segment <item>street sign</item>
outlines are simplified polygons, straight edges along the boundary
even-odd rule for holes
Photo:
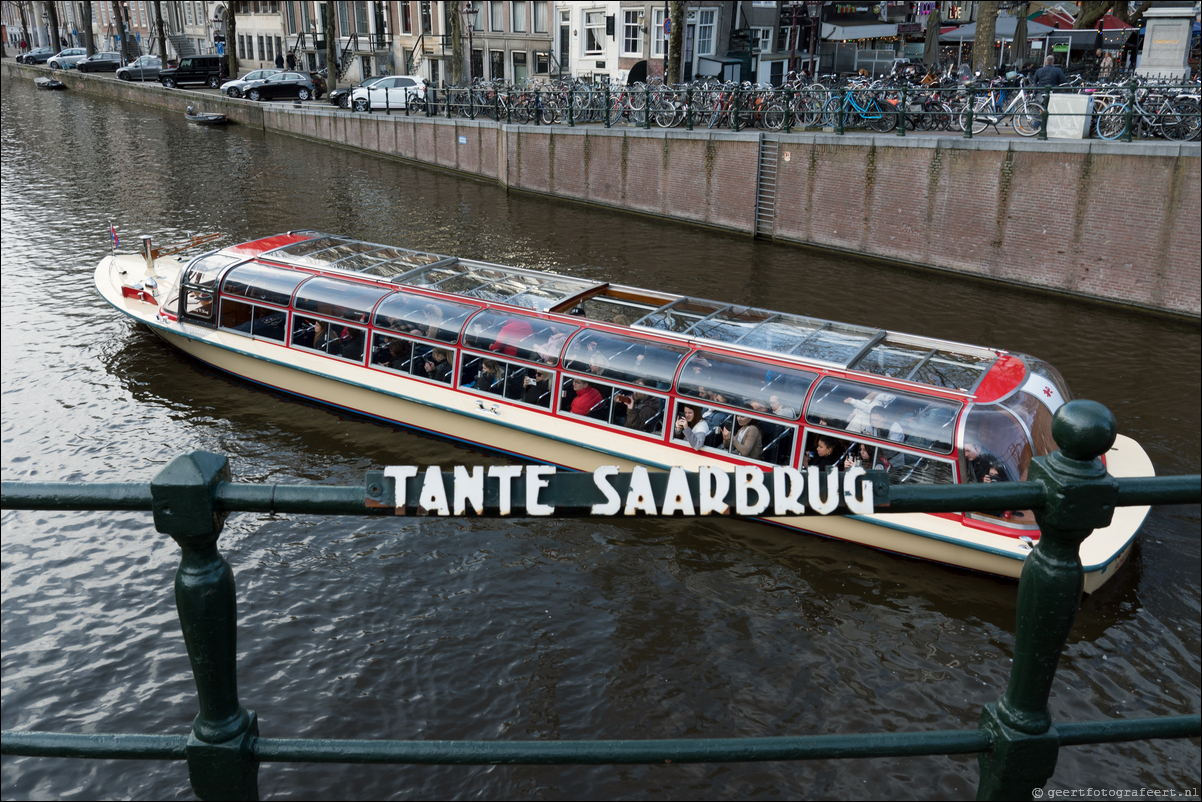
[[[665,34],[671,34],[671,19],[665,18],[664,25],[664,30]]]

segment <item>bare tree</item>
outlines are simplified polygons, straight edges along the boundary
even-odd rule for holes
[[[226,75],[227,80],[235,79],[239,76],[238,65],[239,55],[237,45],[237,37],[236,32],[237,28],[233,2],[227,1],[222,7],[222,11],[225,21]]]
[[[999,11],[999,2],[995,0],[983,0],[979,3],[973,51],[973,69],[986,77],[992,76],[994,72],[996,61],[994,50],[997,18]]]
[[[56,52],[62,48],[61,42],[60,29],[57,7],[57,3],[53,2],[49,2],[45,4],[49,14],[50,36],[50,45]]]
[[[31,0],[9,0],[10,4],[16,7],[20,16],[22,28],[22,40],[30,50],[32,48],[32,40],[30,34],[28,23],[28,17],[31,10]]]
[[[85,46],[88,57],[92,55],[96,52],[93,25],[94,16],[92,0],[85,0],[83,14],[84,18],[83,22]]]
[[[167,63],[167,53],[165,35],[165,23],[163,17],[161,0],[153,0],[153,4],[160,62],[165,66]]]
[[[127,63],[129,59],[128,42],[128,33],[125,24],[121,3],[117,0],[112,0],[112,9],[116,24],[116,30],[119,43],[119,50],[122,63]]]
[[[446,3],[448,29],[452,43],[452,73],[451,78],[454,85],[462,84],[465,38],[462,26],[463,21],[459,6],[460,2]]]
[[[328,2],[321,5],[325,10],[325,19],[326,59],[327,63],[326,90],[327,95],[336,89],[340,65],[337,60],[337,54],[338,34],[336,12],[334,8],[334,3]]]
[[[668,55],[666,60],[664,80],[668,85],[682,83],[682,54],[684,19],[684,2],[680,0],[669,0],[669,18],[671,22],[671,28],[668,44]]]

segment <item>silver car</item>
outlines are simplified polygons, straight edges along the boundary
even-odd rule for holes
[[[62,50],[50,58],[47,63],[50,68],[55,69],[70,69],[74,67],[81,61],[87,58],[87,52],[85,48],[68,48]]]
[[[252,82],[255,82],[283,72],[283,70],[275,68],[267,68],[252,71],[238,79],[229,81],[221,85],[220,90],[222,94],[234,98],[238,98],[242,97],[246,85]]]
[[[116,72],[116,78],[127,81],[157,81],[162,64],[158,56],[144,55],[124,67],[119,68]]]

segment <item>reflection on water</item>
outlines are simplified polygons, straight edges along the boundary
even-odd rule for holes
[[[226,453],[241,480],[359,484],[364,470],[387,464],[496,464],[500,458],[274,395],[196,365],[107,307],[91,288],[91,268],[106,251],[110,218],[129,247],[142,232],[166,243],[192,233],[221,229],[233,241],[302,228],[1033,353],[1058,366],[1078,395],[1105,402],[1166,474],[1199,471],[1199,335],[1196,327],[1035,294],[829,256],[503,192],[492,185],[235,127],[222,131],[184,124],[180,115],[69,93],[35,93],[28,83],[6,78],[2,91],[3,436],[4,480],[145,480],[175,455],[194,448]],[[1001,691],[1010,665],[1014,584],[757,525],[731,521],[390,521],[233,515],[222,542],[239,584],[242,699],[259,713],[263,734],[280,737],[537,739],[690,737],[967,728]],[[194,691],[170,595],[178,549],[142,514],[8,513],[3,515],[3,728],[98,732],[185,732],[195,712]],[[978,769],[970,757],[747,766],[415,768],[266,765],[260,776],[269,797],[888,797],[954,799],[972,795]],[[1199,695],[1199,512],[1195,507],[1156,511],[1121,576],[1084,603],[1051,698],[1055,716],[1070,720],[1197,711]],[[4,798],[191,798],[181,765],[4,758],[0,765]],[[1187,741],[1065,749],[1052,787],[1197,786],[1198,747]]]

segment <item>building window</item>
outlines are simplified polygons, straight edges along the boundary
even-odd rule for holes
[[[760,54],[766,54],[772,52],[772,29],[769,27],[757,27],[751,29],[752,33],[752,44],[759,49]]]
[[[238,34],[238,54],[239,59],[245,58],[247,51],[245,38],[242,34]]]
[[[354,4],[354,11],[356,30],[357,33],[364,35],[369,33],[368,14],[367,4],[365,0],[357,0]]]
[[[504,9],[502,0],[491,0],[490,4],[490,30],[494,32],[504,32],[504,25],[503,15]]]
[[[585,13],[586,25],[586,45],[585,50],[586,54],[602,54],[604,49],[605,16],[603,11],[589,11]]]
[[[643,34],[640,18],[643,12],[636,10],[626,10],[623,15],[623,45],[622,54],[626,56],[641,56],[643,52]]]
[[[412,34],[413,30],[412,25],[412,10],[411,3],[407,2],[401,2],[401,27],[402,33],[408,34]]]
[[[484,79],[484,69],[483,50],[479,49],[473,49],[471,59],[471,76],[475,79]]]
[[[347,0],[340,0],[337,4],[337,20],[338,30],[341,35],[348,35],[351,29],[350,24],[350,13]]]
[[[534,5],[534,33],[547,33],[549,30],[548,26],[549,20],[549,4],[548,0],[535,0]]]
[[[511,0],[512,33],[525,33],[526,29],[527,3],[523,0]]]
[[[258,60],[262,61],[266,61],[265,52],[265,44],[263,35],[257,36],[258,54]]]
[[[705,56],[714,55],[715,41],[715,20],[717,9],[711,8],[707,9],[700,9],[698,13],[697,42],[697,54]]]
[[[472,30],[481,33],[484,29],[484,23],[482,7],[482,0],[471,0],[471,7],[470,18]]]
[[[185,24],[190,26],[193,24],[192,3],[184,3],[185,20]],[[101,8],[104,9],[105,8],[102,4]]]
[[[421,22],[423,34],[432,34],[433,30],[432,21],[432,13],[430,0],[422,0],[421,5]]]
[[[527,53],[523,51],[512,51],[513,71],[513,81],[515,84],[525,80],[528,76],[527,65]]]
[[[291,34],[297,33],[296,7],[294,3],[288,2],[286,5],[286,33]]]
[[[666,44],[667,38],[664,31],[665,9],[661,7],[655,7],[652,13],[653,26],[652,47],[652,57],[664,58],[666,54]]]
[[[492,80],[505,80],[505,60],[503,51],[493,50],[490,53],[490,71],[489,78]]]
[[[266,61],[270,62],[274,62],[273,40],[271,36],[266,36]]]
[[[536,75],[549,75],[550,52],[546,51],[536,51],[534,54],[534,71]]]

